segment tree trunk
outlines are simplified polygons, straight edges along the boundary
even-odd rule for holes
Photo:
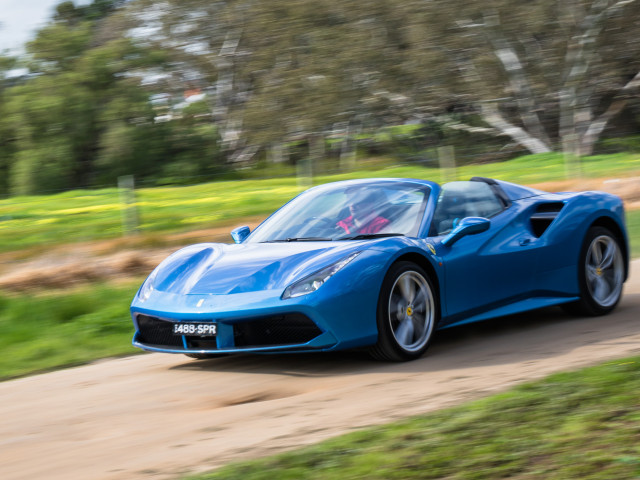
[[[551,151],[550,147],[542,141],[534,137],[523,129],[506,121],[499,112],[495,105],[489,104],[483,104],[481,109],[484,120],[502,133],[511,137],[514,141],[528,149],[532,153],[546,153]]]

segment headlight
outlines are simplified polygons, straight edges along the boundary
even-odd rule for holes
[[[154,285],[157,274],[157,269],[155,269],[147,278],[140,289],[139,294],[138,292],[138,297],[141,302],[148,300],[154,290]]]
[[[319,288],[332,276],[354,259],[354,258],[362,252],[355,252],[323,269],[296,282],[288,286],[282,295],[281,299],[295,298],[315,291]]]

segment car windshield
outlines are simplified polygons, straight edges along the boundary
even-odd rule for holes
[[[326,185],[314,188],[300,195],[277,211],[254,231],[246,241],[250,243],[274,242],[349,240],[399,235],[410,236],[417,236],[430,191],[429,186],[408,182],[400,182],[379,181],[365,183],[349,182]]]

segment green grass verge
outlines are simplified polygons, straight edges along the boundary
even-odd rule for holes
[[[259,460],[230,465],[209,474],[188,477],[193,480],[328,479],[484,479],[491,480],[504,478],[552,480],[557,479],[639,479],[640,472],[640,356],[570,373],[557,374],[472,403],[376,428],[367,429],[329,440],[308,448]]]
[[[141,232],[150,234],[183,231],[233,224],[235,219],[251,215],[266,216],[302,190],[294,177],[269,179],[219,182],[185,187],[142,188],[136,191]],[[116,188],[90,191],[75,191],[46,196],[16,197],[0,201],[0,252],[16,251],[31,247],[47,248],[55,244],[120,237],[123,233],[121,205],[118,192]],[[564,178],[565,168],[560,154],[542,154],[526,156],[506,162],[459,167],[456,178],[465,179],[475,175],[491,177],[527,184]],[[640,174],[640,155],[618,154],[584,158],[582,164],[585,177],[596,177]],[[315,184],[344,179],[371,177],[405,177],[426,178],[441,182],[441,173],[438,169],[415,166],[392,166],[382,169],[378,164],[375,170],[361,170],[356,172],[314,178]]]
[[[632,211],[626,212],[626,220],[629,239],[632,257],[635,258],[640,257],[640,210],[636,210]]]
[[[131,346],[131,339],[134,331],[128,308],[140,282],[119,286],[91,286],[77,290],[43,295],[0,295],[0,352],[0,379],[4,380],[13,377],[87,362],[96,359],[112,356],[133,354],[140,351]]]

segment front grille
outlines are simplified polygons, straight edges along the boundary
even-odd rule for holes
[[[151,345],[177,347],[183,347],[182,337],[177,335],[173,335],[173,323],[168,321],[161,320],[155,317],[144,315],[138,315],[137,318],[139,332],[137,340],[142,344]]]
[[[190,336],[186,337],[187,347],[191,349],[204,350],[213,350],[217,349],[217,342],[216,338],[206,338]]]
[[[303,344],[308,342],[322,333],[315,323],[303,314],[293,313],[291,314],[275,315],[244,320],[233,324],[234,346],[238,348]],[[137,316],[138,329],[137,342],[149,346],[185,349],[182,336],[173,334],[173,322],[141,314]],[[185,336],[187,350],[218,350],[217,337],[208,337]]]
[[[239,347],[281,345],[298,344],[306,343],[322,333],[315,323],[303,314],[294,313],[290,314],[278,315],[263,317],[237,323],[233,324],[235,346]]]

